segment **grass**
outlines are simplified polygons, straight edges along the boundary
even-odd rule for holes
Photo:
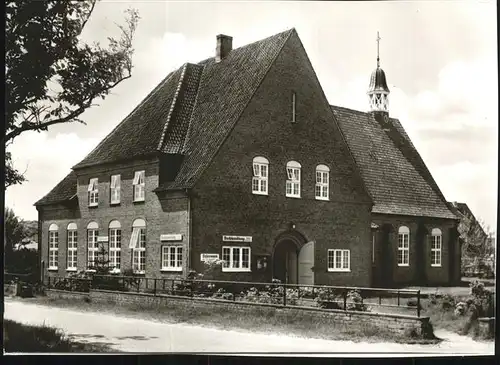
[[[82,300],[41,297],[33,299],[39,304],[70,308],[82,311],[107,312],[111,314],[119,314],[132,317],[170,323],[182,323],[234,330],[247,330],[252,332],[271,333],[318,339],[376,342],[421,343],[437,343],[438,339],[419,339],[410,333],[403,335],[396,334],[384,328],[367,323],[352,321],[348,324],[341,324],[325,319],[319,319],[308,313],[293,314],[277,313],[273,310],[261,307],[250,307],[242,311],[215,311],[209,308],[194,307],[189,304],[184,305],[172,304],[143,304],[117,305],[113,302],[103,303],[90,303]]]
[[[40,326],[25,325],[11,320],[4,320],[4,352],[11,352],[31,353],[38,352],[66,353],[79,352],[104,352],[112,350],[106,344],[98,343],[83,343],[70,340],[60,329],[44,325]]]

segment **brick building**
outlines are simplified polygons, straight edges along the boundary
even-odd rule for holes
[[[217,35],[216,55],[197,64],[187,63],[167,76],[132,112],[51,191],[35,204],[38,210],[44,274],[64,276],[67,272],[91,268],[97,245],[104,244],[116,272],[133,271],[153,278],[185,276],[189,270],[203,271],[205,260],[220,258],[225,262],[216,276],[225,280],[270,281],[273,277],[292,283],[370,286],[389,286],[412,283],[448,284],[459,279],[460,252],[456,247],[456,218],[398,120],[388,117],[388,90],[383,72],[378,65],[372,76],[370,91],[370,112],[366,113],[329,105],[296,30],[293,29],[233,50],[232,37]]]

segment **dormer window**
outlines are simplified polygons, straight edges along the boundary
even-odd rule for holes
[[[133,185],[134,189],[134,202],[144,201],[145,199],[145,171],[136,171],[134,175]]]
[[[91,178],[89,182],[88,189],[88,205],[91,206],[98,206],[98,179],[96,178]]]
[[[318,165],[316,168],[316,177],[315,196],[317,200],[329,200],[329,173],[330,169],[325,165]]]
[[[119,175],[112,175],[111,177],[110,190],[110,203],[113,204],[119,204],[120,202],[120,198],[121,180],[121,176]]]
[[[252,191],[253,194],[262,195],[268,195],[268,170],[269,162],[266,158],[262,157],[255,157],[253,160],[253,168]]]
[[[301,164],[295,161],[291,161],[287,163],[286,169],[287,173],[286,190],[286,196],[289,197],[300,198],[300,189],[301,169]]]

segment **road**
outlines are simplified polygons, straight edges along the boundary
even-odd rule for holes
[[[233,331],[183,324],[174,324],[112,315],[107,313],[84,312],[71,309],[50,307],[22,301],[17,299],[6,298],[4,318],[27,324],[39,325],[43,323],[63,329],[67,335],[78,341],[86,342],[105,343],[116,351],[142,352],[237,353],[243,354],[256,353],[326,353],[345,356],[359,356],[364,353],[376,354],[401,353],[422,355],[434,353],[443,355],[494,354],[494,342],[476,342],[469,338],[449,333],[437,331],[436,336],[447,339],[438,345],[410,345],[390,343],[373,343],[321,340],[279,335]]]

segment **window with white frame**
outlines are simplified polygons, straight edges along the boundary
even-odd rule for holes
[[[90,222],[87,226],[87,270],[95,270],[95,262],[97,258],[98,246],[98,230],[99,228],[97,222]]]
[[[316,168],[316,177],[315,196],[317,200],[329,200],[329,173],[330,169],[325,165],[318,165]]]
[[[410,232],[409,228],[405,226],[400,226],[398,233],[398,266],[409,266],[409,246]]]
[[[133,222],[132,229],[132,233],[129,248],[133,249],[132,250],[132,268],[135,273],[145,273],[146,243],[146,222],[142,219],[137,219]]]
[[[58,226],[55,224],[51,224],[49,227],[49,260],[48,269],[51,270],[57,270],[58,268]]]
[[[286,197],[293,197],[300,198],[300,192],[301,170],[301,164],[295,161],[291,161],[287,163],[286,169],[287,173],[286,190]]]
[[[253,194],[264,195],[268,195],[268,172],[269,162],[266,158],[258,156],[253,159],[253,168],[252,191]]]
[[[145,171],[136,171],[134,175],[133,185],[134,191],[133,195],[134,197],[134,202],[143,201],[145,200]]]
[[[441,265],[442,247],[442,233],[440,229],[436,228],[433,228],[431,234],[431,266],[434,267],[440,267]]]
[[[110,190],[110,203],[113,204],[119,204],[120,202],[121,179],[121,178],[122,177],[118,174],[119,175],[112,175],[111,177]]]
[[[328,271],[332,272],[345,271],[350,271],[350,250],[346,249],[328,249]]]
[[[250,260],[250,247],[235,247],[224,246],[222,249],[222,258],[223,262],[222,271],[225,272],[238,272],[251,271]]]
[[[98,204],[98,178],[91,178],[89,182],[88,189],[88,205],[91,206],[97,206]]]
[[[109,265],[112,272],[119,272],[121,267],[120,263],[121,257],[121,226],[120,221],[114,220],[109,223]]]
[[[69,223],[67,229],[67,271],[77,271],[77,256],[78,236],[77,227],[76,223]]]
[[[162,246],[162,265],[161,270],[166,271],[182,271],[183,253],[183,246]]]

